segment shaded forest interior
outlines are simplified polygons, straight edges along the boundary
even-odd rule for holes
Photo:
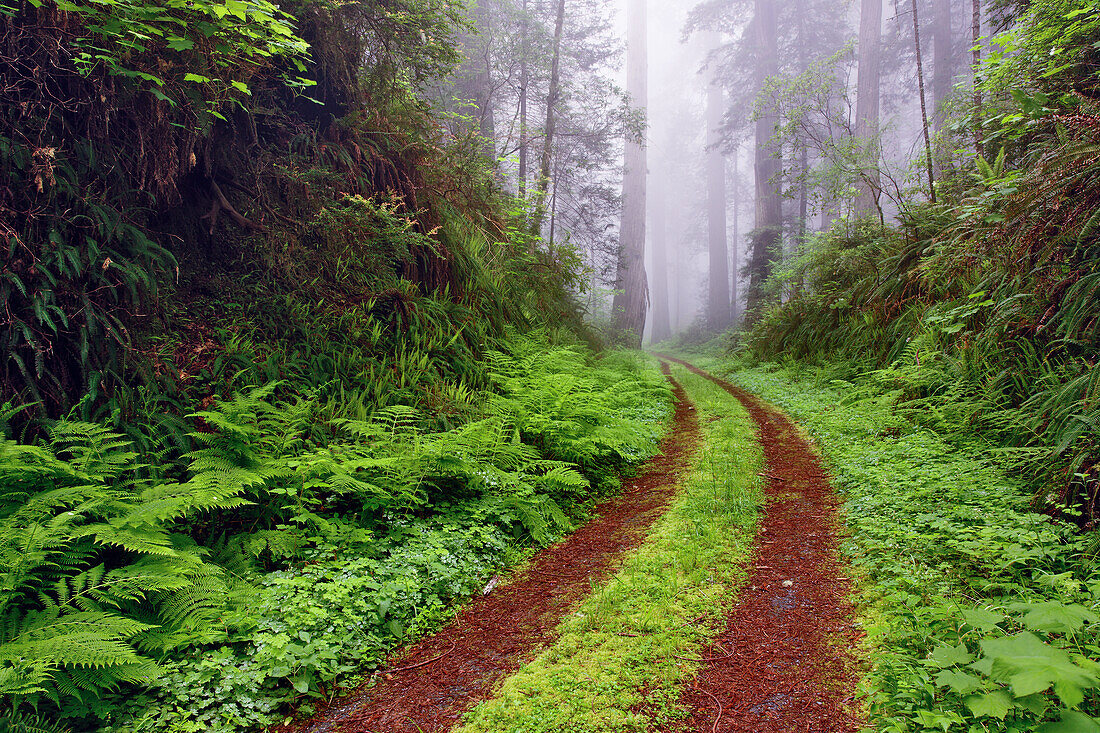
[[[722,0],[659,3],[621,0],[0,0],[0,216],[3,361],[0,390],[0,726],[62,731],[260,731],[331,697],[354,676],[376,669],[394,648],[437,627],[488,580],[574,529],[656,450],[672,410],[671,391],[642,344],[715,357],[771,390],[761,368],[823,389],[838,385],[900,441],[913,426],[943,439],[946,450],[980,449],[1023,487],[1025,507],[989,500],[1007,516],[1049,520],[1052,564],[1010,582],[1100,589],[1093,567],[1100,480],[1100,8],[1085,0]],[[956,659],[917,665],[941,676],[906,715],[930,730],[1011,720],[1016,730],[1047,730],[1100,712],[1096,601],[1070,591],[1043,599],[1056,622],[985,629],[1041,634],[1055,672],[1027,687],[1014,668],[981,669],[978,684]]]

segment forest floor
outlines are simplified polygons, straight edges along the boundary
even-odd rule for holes
[[[700,435],[695,409],[681,386],[672,380],[676,404],[672,424],[656,456],[646,463],[633,479],[626,480],[623,493],[597,507],[594,518],[559,543],[540,552],[495,589],[469,603],[446,627],[403,651],[369,683],[303,723],[275,729],[282,733],[429,733],[450,730],[474,704],[490,696],[498,680],[516,670],[556,638],[556,627],[575,605],[614,570],[624,554],[644,540],[647,530],[666,508],[684,472],[688,469]]]
[[[840,733],[860,728],[855,686],[859,667],[853,652],[861,638],[849,603],[850,583],[838,554],[838,500],[813,448],[785,416],[748,393],[672,357],[661,357],[713,382],[740,401],[750,414],[764,456],[766,487],[755,542],[745,548],[747,560],[736,602],[721,614],[726,616],[699,655],[684,659],[695,667],[694,679],[682,688],[674,721],[665,716],[661,733],[754,731],[758,733],[806,731]],[[446,628],[405,650],[365,686],[305,722],[276,730],[298,733],[441,733],[457,725],[474,705],[493,696],[501,681],[556,641],[559,624],[646,539],[647,532],[673,499],[700,443],[700,423],[689,397],[662,363],[675,389],[676,413],[660,451],[625,488],[624,494],[599,506],[596,517],[560,543],[541,552],[494,591],[469,603]]]
[[[711,731],[769,733],[808,733],[857,731],[860,726],[855,693],[858,671],[854,652],[861,636],[853,620],[850,580],[838,555],[838,499],[812,447],[788,418],[750,393],[677,359],[663,356],[714,382],[742,402],[755,422],[764,452],[767,506],[758,531],[750,574],[723,632],[713,640],[694,682],[685,690],[680,703],[690,710],[689,718],[668,727],[667,731]]]

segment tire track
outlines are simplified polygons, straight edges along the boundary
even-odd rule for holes
[[[764,452],[767,505],[758,533],[753,566],[736,607],[731,610],[724,630],[701,656],[708,659],[679,701],[690,713],[687,719],[661,729],[662,733],[853,733],[861,728],[857,705],[854,701],[858,663],[854,653],[861,636],[853,623],[848,574],[838,555],[837,531],[839,502],[818,457],[790,420],[746,391],[678,359],[658,355],[716,383],[743,403],[756,423]]]

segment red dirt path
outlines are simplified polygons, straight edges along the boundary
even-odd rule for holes
[[[518,577],[469,603],[446,628],[414,645],[390,662],[391,673],[381,675],[373,686],[361,688],[304,723],[272,729],[280,733],[293,730],[299,733],[434,733],[447,730],[462,719],[462,714],[490,695],[497,681],[526,663],[556,637],[555,628],[576,603],[591,592],[592,585],[610,573],[626,551],[638,545],[653,522],[664,512],[697,444],[700,434],[695,412],[682,388],[671,379],[676,399],[675,422],[661,445],[659,454],[648,462],[638,476],[626,483],[623,494],[597,507],[597,517],[558,544],[537,554]]]
[[[663,356],[720,385],[745,405],[756,424],[765,455],[767,507],[760,528],[751,572],[737,606],[730,612],[725,630],[700,657],[709,660],[679,701],[692,712],[688,719],[663,729],[663,733],[703,732],[708,733],[839,733],[859,730],[858,706],[854,702],[857,665],[852,653],[861,636],[852,622],[849,581],[837,554],[836,532],[838,503],[827,476],[812,449],[787,418],[747,392],[679,360]]]

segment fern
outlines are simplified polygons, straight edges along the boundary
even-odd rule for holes
[[[69,729],[59,724],[47,720],[37,715],[22,714],[18,712],[0,713],[0,729],[12,733],[69,733]],[[0,674],[0,689],[4,689],[4,683],[1,671]]]
[[[213,506],[225,508],[237,501],[225,490],[203,493],[198,486],[151,485],[137,478],[142,468],[128,441],[103,426],[75,421],[52,424],[47,445],[23,446],[0,439],[0,482],[9,487],[0,517],[0,676],[5,694],[17,695],[31,704],[41,695],[54,702],[125,683],[148,684],[159,674],[159,667],[138,648],[154,651],[212,636],[219,611],[225,608],[227,586],[219,569],[205,562],[192,546],[171,531],[171,523]],[[120,565],[115,548],[137,559]]]

